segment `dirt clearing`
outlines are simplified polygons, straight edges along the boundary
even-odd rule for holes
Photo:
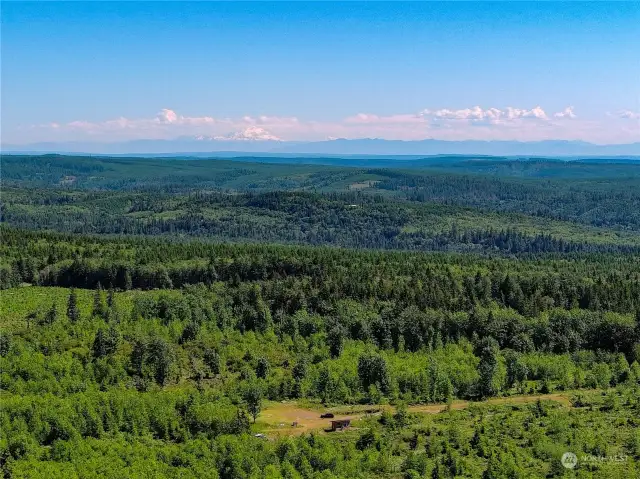
[[[320,431],[325,431],[330,429],[332,419],[320,417],[323,412],[333,412],[334,420],[349,418],[355,421],[362,418],[367,414],[379,414],[385,409],[394,410],[393,406],[385,405],[346,405],[329,408],[325,410],[316,410],[303,407],[294,402],[267,403],[255,423],[270,437],[280,436],[297,435],[313,430]],[[567,407],[571,406],[568,394],[554,393],[544,395],[516,396],[505,398],[495,398],[480,402],[460,401],[454,401],[451,405],[452,410],[461,410],[467,408],[470,404],[489,405],[528,404],[539,400],[555,401]],[[407,408],[410,413],[435,414],[445,411],[447,406],[443,404],[432,404],[428,405],[414,405]]]

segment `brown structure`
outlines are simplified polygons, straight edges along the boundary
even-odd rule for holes
[[[332,420],[331,423],[331,431],[343,430],[344,429],[348,428],[350,425],[351,419],[339,419],[337,420]]]

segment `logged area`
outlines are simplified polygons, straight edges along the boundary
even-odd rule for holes
[[[320,412],[316,409],[305,408],[297,402],[284,402],[267,404],[261,412],[260,419],[257,424],[263,425],[268,436],[277,437],[291,435],[300,435],[310,431],[315,431],[328,433],[332,432],[332,422],[336,420],[350,420],[350,426],[358,426],[363,421],[373,416],[379,416],[385,413],[397,413],[397,409],[389,405],[373,406],[368,405],[360,406],[339,406],[322,409],[325,412]],[[503,398],[492,398],[479,403],[457,400],[444,404],[411,405],[406,408],[407,412],[417,414],[435,414],[457,410],[463,410],[477,404],[488,405],[510,405],[536,403],[540,401],[552,401],[570,407],[571,403],[567,393],[549,393],[551,394],[514,396]]]
[[[640,167],[635,162],[444,158],[405,161],[401,167],[332,158],[329,165],[305,164],[299,159],[165,159],[3,155],[0,236],[0,469],[4,478],[106,477],[211,478],[513,478],[546,477],[629,478],[640,475]],[[578,457],[578,469],[569,472],[560,459],[569,451]]]

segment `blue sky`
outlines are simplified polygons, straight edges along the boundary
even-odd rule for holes
[[[3,143],[80,140],[113,141],[142,138],[170,138],[187,135],[314,140],[332,137],[376,137],[400,139],[580,139],[602,143],[640,141],[640,2],[499,3],[288,2],[104,2],[2,2],[2,137]]]

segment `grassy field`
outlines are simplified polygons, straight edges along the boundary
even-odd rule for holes
[[[640,477],[637,458],[629,451],[640,451],[640,436],[637,429],[637,419],[630,417],[631,410],[606,406],[607,399],[617,396],[614,391],[574,391],[557,394],[496,398],[481,402],[454,401],[449,409],[444,405],[409,406],[400,417],[392,406],[340,406],[327,409],[336,413],[336,418],[352,418],[352,427],[335,433],[326,433],[330,425],[330,419],[320,419],[321,410],[294,403],[269,403],[253,428],[272,440],[284,440],[290,436],[313,433],[348,447],[349,443],[363,444],[384,454],[386,468],[397,472],[388,477],[549,477],[623,479]],[[560,459],[567,452],[575,453],[579,461],[575,470],[566,469]],[[434,463],[443,463],[444,476]],[[298,421],[298,427],[291,427],[291,421]]]
[[[334,414],[334,420],[345,419],[352,419],[351,426],[357,429],[366,424],[364,420],[374,416],[379,416],[385,411],[392,414],[398,409],[388,404],[378,405],[340,405],[328,407],[324,407],[320,404],[310,404],[306,402],[270,402],[266,403],[257,420],[254,429],[258,432],[264,433],[269,437],[299,435],[313,431],[326,433],[330,431],[332,419],[320,418],[321,414],[328,413]],[[570,396],[575,392],[569,392],[534,395],[523,395],[500,398],[494,398],[480,402],[475,402],[456,400],[449,405],[445,404],[413,405],[407,407],[407,411],[412,414],[438,414],[453,410],[464,410],[472,405],[477,407],[492,406],[504,406],[509,407],[534,403],[538,401],[549,401],[567,408],[571,407]]]

